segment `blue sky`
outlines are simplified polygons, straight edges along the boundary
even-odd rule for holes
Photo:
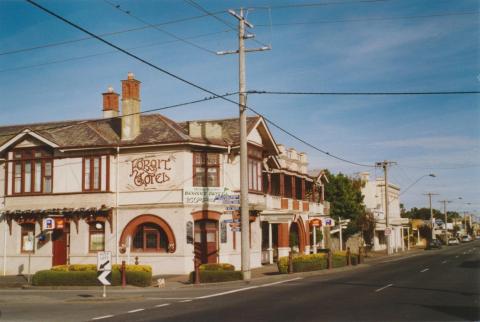
[[[248,11],[248,18],[256,27],[252,30],[258,41],[272,45],[272,51],[247,54],[247,89],[252,90],[306,91],[407,91],[480,90],[479,2],[475,0],[426,0],[336,1],[211,1],[197,0],[198,4],[213,12],[242,7],[256,9]],[[390,171],[390,180],[404,188],[425,174],[436,173],[436,178],[426,177],[405,193],[400,200],[409,208],[427,206],[427,198],[421,194],[429,191],[439,193],[438,199],[456,200],[448,207],[460,211],[480,212],[480,95],[423,96],[287,96],[249,95],[248,104],[280,125],[318,147],[355,162],[371,164],[385,159],[399,162]],[[23,1],[1,1],[0,6],[0,125],[101,117],[101,94],[110,84],[119,92],[120,82],[130,70],[142,81],[142,110],[150,109],[209,96],[132,59],[95,40],[86,40],[41,49],[5,54],[16,50],[82,38],[86,35]],[[218,56],[175,39],[153,28],[105,37],[110,41],[163,68],[220,94],[237,91],[237,56]],[[41,4],[93,32],[100,34],[141,27],[142,23],[104,1],[54,1],[38,0]],[[159,26],[165,30],[213,51],[236,49],[236,34],[224,24],[209,16]],[[154,24],[198,16],[204,14],[186,1],[130,1],[108,0],[142,19]],[[278,142],[309,153],[310,168],[325,168],[350,174],[370,170],[373,176],[381,176],[381,171],[350,165],[328,157],[271,128]],[[237,115],[237,107],[226,102],[209,102],[165,111],[165,115],[175,120],[219,118]],[[279,8],[279,6],[300,3],[325,5]],[[225,13],[217,16],[236,25],[235,19]],[[248,48],[259,47],[258,43],[247,41]]]

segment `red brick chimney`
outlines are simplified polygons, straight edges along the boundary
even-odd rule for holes
[[[107,91],[108,92],[102,93],[103,97],[103,117],[105,118],[109,118],[118,116],[119,110],[119,94],[114,92],[113,88],[110,86]]]
[[[140,81],[135,79],[133,73],[129,72],[128,75],[127,80],[122,80],[122,125],[121,134],[122,140],[132,140],[136,138],[140,133]]]

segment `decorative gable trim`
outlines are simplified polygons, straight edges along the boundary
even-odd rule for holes
[[[59,146],[55,143],[47,139],[33,131],[27,128],[0,146],[0,153],[2,153],[8,148],[17,142],[24,138],[29,136],[34,138],[43,143],[53,148],[58,148]]]

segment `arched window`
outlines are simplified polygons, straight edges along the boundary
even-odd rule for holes
[[[168,246],[168,239],[166,234],[161,227],[153,223],[145,223],[138,226],[133,236],[132,245],[132,251],[137,252],[167,252]]]

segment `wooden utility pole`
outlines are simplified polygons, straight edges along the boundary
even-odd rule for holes
[[[247,134],[247,119],[245,67],[245,52],[270,50],[270,47],[264,47],[256,49],[245,49],[244,39],[254,38],[254,35],[245,33],[245,26],[253,29],[253,25],[246,20],[244,16],[244,10],[241,8],[238,14],[233,10],[227,10],[231,15],[238,19],[239,23],[238,28],[238,50],[232,51],[225,51],[217,52],[218,55],[235,54],[239,54],[239,111],[240,133],[240,203],[241,225],[241,267],[244,280],[251,280],[250,259],[250,250],[249,237],[250,233],[249,218],[248,193],[248,157]]]
[[[435,239],[434,228],[433,215],[432,200],[432,196],[437,195],[439,194],[428,192],[430,193],[423,194],[429,196],[429,202],[430,212],[430,216],[431,234],[431,238],[432,240]]]
[[[451,203],[453,201],[447,200],[441,200],[440,203],[443,203],[444,207],[445,225],[444,229],[445,237],[445,242],[448,246],[448,240],[447,236],[448,232],[447,227],[447,212],[446,207],[447,203]]]
[[[385,206],[384,213],[385,211],[385,230],[387,233],[387,229],[390,233],[386,238],[387,255],[391,255],[391,236],[392,232],[390,228],[389,221],[389,210],[388,189],[388,166],[396,164],[396,162],[384,160],[383,162],[377,162],[375,166],[383,168],[384,174],[384,186],[385,190],[384,194],[385,200],[384,202]]]

